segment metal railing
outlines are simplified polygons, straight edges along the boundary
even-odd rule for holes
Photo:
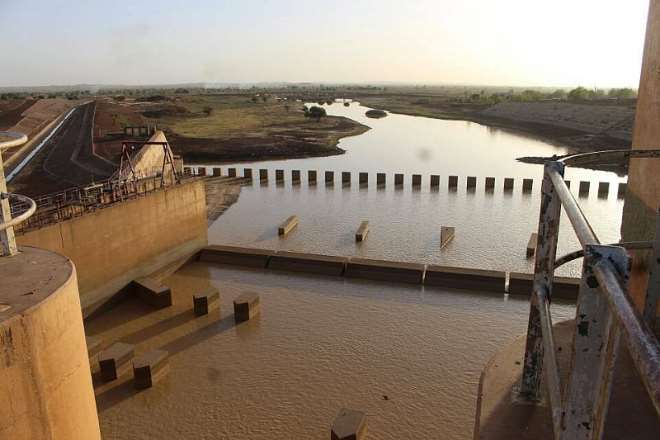
[[[627,287],[630,270],[630,258],[622,245],[601,245],[597,237],[563,179],[565,165],[594,158],[603,160],[599,153],[589,153],[546,163],[544,169],[533,286],[522,376],[519,392],[520,399],[533,402],[541,400],[541,386],[543,373],[551,408],[555,439],[602,439],[614,369],[622,337],[653,405],[660,416],[660,345],[650,325],[655,316],[658,293],[656,283],[650,282],[644,314],[639,313],[628,296]],[[581,244],[584,257],[581,281],[577,305],[571,363],[567,383],[563,384],[558,365],[550,308],[554,271],[565,257],[556,261],[556,254],[560,219],[562,206]],[[638,155],[627,151],[628,157],[658,157],[658,150]],[[660,214],[655,245],[657,263],[660,234]],[[650,270],[658,277],[660,270],[657,264]]]

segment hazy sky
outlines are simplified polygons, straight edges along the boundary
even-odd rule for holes
[[[648,5],[648,0],[309,0],[142,0],[0,0],[0,86],[94,83],[115,84],[154,84],[192,82],[259,82],[263,81],[366,82],[386,81],[499,85],[598,86],[638,86]]]

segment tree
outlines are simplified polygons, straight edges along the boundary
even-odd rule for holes
[[[312,107],[305,111],[305,116],[314,119],[318,122],[321,118],[326,116],[326,111],[324,108],[316,106],[312,106]]]
[[[568,99],[572,101],[586,100],[589,99],[591,94],[590,91],[585,88],[580,86],[572,90],[568,93]]]
[[[612,98],[621,99],[629,99],[636,98],[637,94],[636,91],[631,88],[613,88],[608,91],[608,97]]]

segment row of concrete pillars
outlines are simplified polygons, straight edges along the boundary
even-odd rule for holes
[[[341,174],[341,186],[350,186],[352,182],[352,172],[335,173],[334,171],[324,171],[324,183],[328,186],[333,186],[335,182],[335,174]],[[227,177],[242,177],[248,179],[253,179],[253,169],[244,167],[242,176],[238,176],[237,168],[227,168]],[[598,182],[597,189],[598,198],[609,198],[610,182]],[[587,181],[580,181],[578,191],[579,197],[589,197],[591,182]],[[207,176],[206,167],[192,168],[187,166],[184,171],[188,175]],[[522,178],[522,193],[531,193],[534,188],[534,179],[528,178]],[[467,190],[476,190],[479,181],[476,176],[468,176],[464,181]],[[494,191],[496,186],[496,177],[484,177],[483,186],[486,191]],[[318,185],[318,172],[314,170],[307,170],[307,185]],[[449,175],[447,181],[448,190],[457,190],[459,186],[459,176]],[[503,178],[503,191],[512,192],[515,186],[515,178]],[[365,187],[369,185],[369,172],[358,172],[358,182],[360,186]],[[411,174],[411,183],[413,188],[422,188],[422,174]],[[429,175],[429,187],[437,190],[440,186],[440,175]],[[387,173],[376,173],[376,185],[381,188],[387,184]],[[291,170],[291,183],[295,185],[301,183],[301,170]],[[401,173],[394,173],[394,187],[403,187],[405,175]],[[258,169],[259,181],[266,184],[269,180],[269,173],[267,169]],[[275,180],[277,184],[284,184],[285,178],[285,170],[277,169],[275,173]],[[617,198],[624,198],[627,188],[627,183],[618,183]],[[223,176],[221,168],[215,166],[212,170],[212,176]],[[571,181],[566,182],[570,189]],[[540,185],[536,190],[540,191]]]

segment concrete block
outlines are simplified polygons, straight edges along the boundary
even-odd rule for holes
[[[197,170],[197,175],[202,176],[206,176],[207,172],[205,167],[198,167]]]
[[[504,191],[508,192],[513,191],[514,187],[514,179],[512,178],[504,178],[504,183],[503,187]]]
[[[449,267],[437,265],[427,265],[424,284],[430,286],[434,286],[450,288],[465,289],[492,292],[504,292],[505,287],[506,273],[502,271],[496,271],[466,268]]]
[[[396,173],[394,176],[395,184],[397,187],[403,186],[404,182],[404,175],[400,173]]]
[[[468,176],[467,179],[466,185],[468,190],[475,190],[476,188],[477,182],[477,178],[472,176]]]
[[[325,171],[325,181],[326,185],[333,185],[334,183],[334,172],[332,171]]]
[[[531,193],[533,189],[533,179],[529,178],[525,178],[523,179],[522,188],[522,192],[525,193]]]
[[[485,180],[485,190],[488,191],[493,191],[495,187],[495,178],[493,177],[486,177]]]
[[[200,292],[193,295],[193,309],[196,316],[201,316],[206,315],[213,310],[220,310],[220,294],[218,290],[211,286]]]
[[[579,189],[578,193],[580,197],[587,197],[589,196],[590,186],[590,182],[588,181],[580,181],[579,185]]]
[[[276,182],[281,183],[285,182],[284,181],[284,170],[278,169],[280,170],[276,170]]]
[[[89,336],[85,335],[88,357],[90,360],[90,364],[92,364],[93,360],[97,358],[97,355],[101,352],[103,343],[102,337],[98,336]]]
[[[285,236],[290,232],[296,227],[297,227],[299,221],[298,220],[297,216],[293,215],[289,217],[278,227],[278,235],[283,236]]]
[[[246,248],[230,246],[209,246],[203,249],[200,253],[199,260],[205,262],[236,265],[251,267],[265,268],[270,258],[275,255],[275,251],[263,249]]]
[[[394,262],[353,257],[348,260],[345,275],[346,277],[407,283],[418,284],[422,283],[425,268],[424,264]]]
[[[259,295],[253,292],[244,292],[233,301],[235,322],[237,323],[247,321],[251,319],[260,313],[260,300]]]
[[[301,180],[301,174],[300,170],[293,170],[291,171],[292,179],[292,183],[295,184],[300,184]]]
[[[268,181],[268,170],[266,169],[260,169],[259,172],[259,177],[260,181]]]
[[[526,257],[529,258],[534,257],[536,251],[538,238],[538,233],[532,233],[529,238],[526,250]]]
[[[98,355],[101,376],[102,380],[106,382],[114,380],[130,369],[130,362],[134,355],[134,345],[118,342],[105,350],[101,351]]]
[[[157,308],[164,308],[172,305],[172,298],[171,291],[168,287],[161,284],[152,278],[145,277],[134,280],[132,283],[135,292],[141,300]]]
[[[270,260],[268,264],[268,268],[274,270],[278,270],[311,273],[326,275],[340,276],[343,275],[348,258],[335,256],[318,255],[280,251],[275,254]]]
[[[441,249],[445,247],[450,241],[452,241],[455,235],[455,227],[447,226],[441,226],[440,241],[440,247]]]
[[[133,360],[134,386],[137,389],[144,389],[152,387],[158,381],[166,375],[169,369],[168,360],[169,353],[164,350],[155,349],[138,356]]]
[[[599,182],[598,189],[598,193],[597,193],[599,198],[608,198],[609,194],[609,189],[610,185],[609,182]]]
[[[458,185],[458,176],[449,176],[448,179],[448,188],[451,189],[457,189]]]
[[[236,168],[228,168],[228,176],[231,177],[236,177],[237,175],[237,173]]]
[[[412,186],[418,188],[421,186],[422,178],[423,177],[419,174],[413,174],[412,177]]]
[[[251,179],[252,179],[253,174],[252,173],[252,169],[250,168],[244,168],[243,173],[244,178]]]
[[[362,221],[357,231],[355,236],[356,242],[361,242],[365,240],[368,234],[369,230],[369,222],[367,221]]]
[[[431,175],[430,178],[430,187],[433,188],[438,188],[440,184],[440,176],[438,175]]]
[[[622,182],[618,184],[617,197],[618,199],[625,198],[625,197],[627,190],[627,183],[624,183]]]
[[[386,184],[386,174],[384,173],[377,173],[376,178],[377,182],[377,186],[385,186]]]
[[[317,184],[317,171],[315,170],[308,170],[308,184],[309,186],[313,186]]]
[[[221,168],[217,167],[214,167],[212,170],[212,172],[213,176],[217,177],[221,176]]]
[[[339,412],[334,421],[331,428],[331,440],[361,440],[366,438],[366,416],[363,412],[342,408]]]
[[[533,274],[526,273],[510,272],[509,277],[509,282],[508,293],[513,295],[517,295],[530,296],[532,292],[533,286]]]
[[[359,185],[362,186],[367,186],[368,184],[368,173],[366,172],[360,172],[359,175]]]
[[[343,186],[350,186],[351,182],[351,173],[349,172],[342,172],[341,175],[341,181]]]

